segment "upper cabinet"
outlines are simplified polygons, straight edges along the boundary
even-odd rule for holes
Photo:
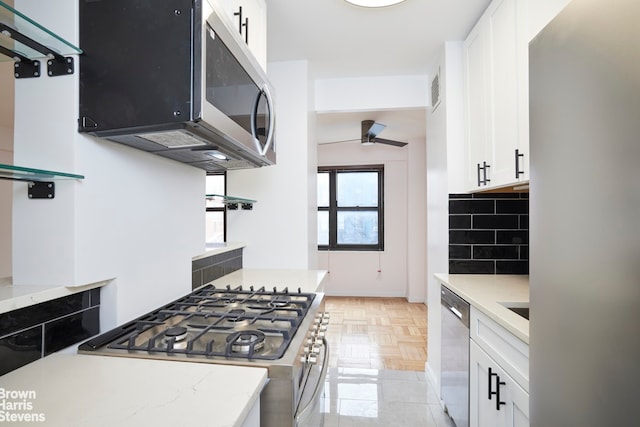
[[[465,119],[465,156],[468,191],[476,191],[529,181],[528,158],[528,49],[526,0],[495,0],[490,5],[464,42],[464,97]]]
[[[464,110],[465,114],[465,151],[466,189],[470,191],[479,191],[529,183],[529,112],[528,73],[528,43],[548,22],[568,4],[570,0],[494,0],[489,6],[470,33],[463,45]]]
[[[227,13],[227,15],[240,34],[243,39],[264,70],[266,70],[267,56],[267,44],[266,42],[267,34],[266,4],[265,0],[219,0],[220,3]]]

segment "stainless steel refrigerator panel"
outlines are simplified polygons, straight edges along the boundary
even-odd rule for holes
[[[530,43],[530,264],[531,314],[530,318],[531,426],[569,426],[640,425],[637,388],[640,383],[640,340],[638,336],[640,292],[640,132],[640,3],[636,0],[574,0]]]

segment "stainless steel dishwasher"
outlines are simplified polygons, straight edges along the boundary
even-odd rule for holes
[[[442,342],[441,349],[442,353],[441,370],[441,396],[449,415],[458,427],[469,427],[469,421],[469,308],[469,304],[445,286],[441,284],[441,314]]]

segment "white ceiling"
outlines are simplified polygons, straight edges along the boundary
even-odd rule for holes
[[[491,0],[409,0],[398,5],[384,8],[368,9],[351,5],[342,0],[267,0],[268,30],[267,43],[268,61],[308,60],[312,78],[319,79],[372,76],[427,74],[429,69],[437,59],[444,41],[463,40]],[[405,141],[409,138],[425,136],[426,113],[424,109],[418,111],[388,111],[361,113],[322,114],[318,116],[317,136],[319,143],[360,137],[360,120],[371,119],[388,125],[380,137]]]

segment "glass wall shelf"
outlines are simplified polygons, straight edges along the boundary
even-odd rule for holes
[[[84,179],[83,175],[37,169],[16,166],[12,165],[0,164],[0,179],[33,182],[48,182],[60,180],[80,179]]]
[[[47,58],[48,75],[52,76],[69,74],[73,74],[73,59],[66,55],[82,54],[82,50],[39,24],[0,0],[0,61],[16,61],[16,77],[36,77],[40,76],[38,59]]]
[[[244,210],[251,210],[254,203],[258,202],[255,200],[249,199],[232,196],[215,194],[207,194],[205,199],[216,201],[225,204],[228,209],[233,210],[237,209],[239,204]]]

